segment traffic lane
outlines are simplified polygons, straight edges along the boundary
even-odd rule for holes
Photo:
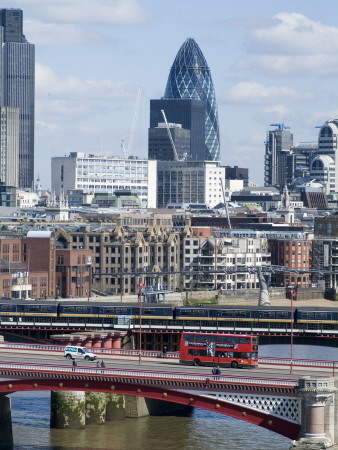
[[[145,366],[149,365],[153,367],[154,364],[162,364],[166,366],[170,366],[175,365],[181,368],[176,371],[189,372],[193,370],[194,374],[196,369],[206,373],[211,370],[210,366],[206,368],[203,366],[194,367],[189,365],[186,366],[179,364],[179,359],[163,358],[141,357],[141,365]],[[260,364],[258,368],[254,369],[238,369],[222,368],[222,371],[226,370],[228,374],[230,369],[232,373],[241,373],[246,370],[262,372],[266,373],[267,371],[273,375],[276,374],[280,374],[284,375],[290,373],[290,365],[284,365]],[[292,368],[292,372],[300,376],[312,375],[325,376],[335,376],[336,374],[332,367],[303,367],[293,364]],[[97,353],[98,358],[101,362],[102,358],[105,362],[114,361],[114,367],[121,363],[129,366],[135,367],[135,364],[139,365],[139,356],[114,355]],[[45,360],[60,361],[65,360],[63,351],[50,351],[32,350],[30,353],[33,359],[36,358]],[[7,354],[22,355],[27,355],[27,349],[16,349],[0,348],[1,355]],[[78,364],[93,364],[94,362],[88,362],[81,359],[77,359]],[[182,367],[187,367],[191,369],[185,369],[181,370]]]
[[[145,360],[141,359],[141,365],[137,358],[126,360],[117,359],[112,356],[104,358],[106,368],[121,370],[149,370],[163,372],[175,372],[189,374],[201,374],[206,376],[211,375],[211,367],[182,365],[176,361],[164,360]],[[244,369],[222,368],[222,375],[228,376],[249,377],[282,378],[298,379],[299,377],[308,375],[328,377],[333,375],[332,371],[316,369],[312,371],[306,368],[293,368],[291,375],[289,366],[282,367],[260,367],[253,369]],[[8,353],[1,355],[1,361],[11,363],[15,362],[20,363],[26,363],[67,366],[72,366],[72,361],[67,360],[61,354],[55,355],[40,354],[38,358],[34,355],[21,354],[13,355]],[[96,361],[77,360],[77,367],[92,368],[96,368]],[[97,360],[101,362],[102,358]]]

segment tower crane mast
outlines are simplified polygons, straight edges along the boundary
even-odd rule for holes
[[[122,140],[121,144],[121,148],[125,158],[127,158],[130,156],[135,132],[136,122],[138,115],[138,114],[140,103],[142,92],[142,88],[140,85],[138,88],[137,97],[135,103],[134,109],[131,126],[128,143],[127,148],[126,148],[124,144],[124,140]]]
[[[169,139],[170,140],[174,155],[175,161],[179,161],[179,160],[175,144],[172,137],[169,125],[167,121],[167,119],[164,111],[162,108],[161,112],[165,122]]]

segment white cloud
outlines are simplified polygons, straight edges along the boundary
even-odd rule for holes
[[[311,112],[308,116],[308,121],[309,125],[315,123],[317,127],[318,126],[322,126],[325,122],[333,119],[338,117],[338,109],[333,109],[335,110],[323,111],[315,112]]]
[[[325,25],[320,22],[311,20],[301,14],[293,13],[278,13],[270,24],[263,27],[252,29],[247,33],[245,43],[249,56],[238,61],[235,67],[240,70],[253,70],[259,72],[270,73],[282,75],[299,75],[303,76],[312,75],[338,75],[338,28]]]
[[[318,54],[316,55],[258,55],[244,59],[242,59],[234,66],[239,70],[252,70],[256,72],[273,75],[299,75],[304,77],[310,75],[333,76],[338,74],[338,55]]]
[[[240,82],[227,91],[224,97],[225,101],[232,103],[247,105],[267,104],[282,101],[292,102],[307,101],[313,99],[313,94],[308,92],[300,92],[294,89],[284,86],[280,87],[276,86],[272,86],[266,87],[257,82]]]
[[[140,24],[149,21],[150,17],[149,13],[145,10],[138,0],[47,0],[25,0],[25,8],[31,7],[35,14],[43,20],[51,20],[54,22],[96,23],[121,25],[130,24]],[[11,6],[17,5],[18,7],[22,7],[22,0],[12,0]]]
[[[70,24],[64,24],[46,23],[36,20],[26,20],[24,25],[26,37],[28,41],[37,45],[64,45],[86,43],[101,40],[102,38],[95,34],[86,32],[75,26]]]
[[[61,131],[61,126],[55,123],[51,123],[39,120],[36,120],[35,125],[36,123],[36,133],[39,134],[42,132],[57,132]]]
[[[55,74],[50,67],[36,62],[36,93],[38,97],[43,96],[47,96],[51,99],[56,98],[74,101],[75,100],[82,102],[90,100],[110,101],[115,100],[128,100],[134,97],[135,93],[133,88],[125,82],[114,82],[110,80],[82,80],[73,76],[69,76],[62,78]]]
[[[49,99],[46,101],[36,101],[36,111],[37,121],[40,117],[44,118],[44,122],[47,123],[47,120],[67,124],[70,120],[75,121],[80,119],[80,120],[90,115],[91,109],[88,104],[84,103],[74,102],[70,100]],[[49,122],[50,124],[53,122]]]
[[[325,25],[319,22],[311,20],[301,14],[293,13],[280,13],[276,15],[272,25],[265,28],[259,28],[248,33],[248,47],[250,51],[254,53],[279,54],[298,54],[296,55],[329,53],[334,54],[338,52],[338,28]]]

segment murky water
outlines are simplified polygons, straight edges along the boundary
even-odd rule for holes
[[[182,416],[149,417],[137,419],[128,419],[111,422],[99,426],[91,425],[82,430],[57,430],[49,428],[50,406],[50,392],[23,392],[12,394],[12,414],[14,441],[14,450],[42,449],[44,450],[89,449],[130,450],[261,450],[287,450],[290,446],[290,440],[271,432],[239,420],[202,410],[195,409],[189,417]],[[295,345],[293,349],[294,358],[302,358],[338,360],[338,350],[333,348],[304,346]],[[291,349],[287,346],[260,346],[260,355],[265,356],[273,356],[277,354],[281,357],[288,357]]]

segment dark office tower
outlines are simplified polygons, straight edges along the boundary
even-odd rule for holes
[[[160,100],[150,100],[150,119],[149,140],[149,150],[148,154],[149,159],[153,159],[170,160],[171,151],[166,158],[160,157],[160,151],[155,158],[154,147],[154,141],[150,142],[150,138],[159,133],[157,129],[160,124],[164,123],[164,119],[161,110],[164,111],[168,123],[173,123],[181,125],[182,130],[190,131],[189,148],[188,152],[185,147],[181,152],[180,150],[181,144],[178,145],[177,153],[187,153],[186,160],[205,160],[205,121],[206,103],[205,101],[186,99],[160,99]],[[178,133],[175,136],[177,137]]]
[[[186,129],[182,129],[181,125],[174,124],[170,123],[168,124],[172,140],[174,144],[174,149],[170,139],[167,128],[164,123],[160,123],[158,127],[149,129],[148,142],[149,142],[148,153],[148,159],[160,161],[165,161],[184,160],[188,159],[188,155],[190,154],[190,131]]]
[[[214,161],[218,161],[220,156],[219,126],[218,121],[218,114],[215,93],[210,71],[206,61],[199,47],[193,38],[188,38],[181,47],[175,59],[170,71],[166,88],[165,90],[164,99],[188,99],[199,100],[205,102],[206,113],[205,114],[205,151],[204,160]],[[173,122],[178,123],[182,123],[175,119]]]
[[[32,188],[34,181],[34,106],[35,66],[35,48],[33,44],[28,43],[23,33],[23,14],[22,10],[16,9],[0,9],[0,41],[1,46],[0,55],[0,84],[1,106],[19,108],[19,188]]]

